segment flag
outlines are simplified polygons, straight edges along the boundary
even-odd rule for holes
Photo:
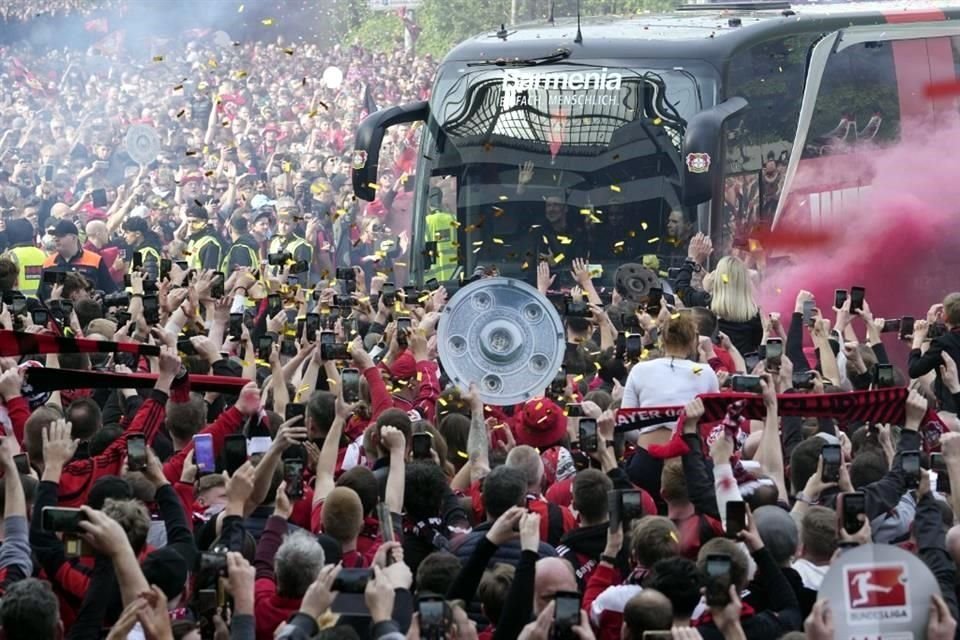
[[[101,55],[106,55],[110,56],[119,54],[123,47],[125,36],[125,30],[119,30],[111,33],[93,45],[92,48],[99,51]]]
[[[379,110],[374,99],[372,91],[369,83],[364,85],[363,101],[361,113],[361,119],[365,118],[371,114]]]

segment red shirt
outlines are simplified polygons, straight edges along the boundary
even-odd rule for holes
[[[276,583],[272,579],[262,578],[255,581],[255,618],[256,640],[273,640],[277,627],[285,623],[290,616],[299,610],[301,603],[301,598],[288,598],[277,595],[276,590]]]

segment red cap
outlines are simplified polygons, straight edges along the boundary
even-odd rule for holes
[[[524,444],[539,448],[545,448],[560,442],[566,434],[566,417],[560,407],[551,400],[545,397],[531,399],[525,404],[516,424],[516,439],[519,444]]]

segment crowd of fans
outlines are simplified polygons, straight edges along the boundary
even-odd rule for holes
[[[791,317],[765,312],[754,299],[755,274],[736,256],[715,256],[709,237],[683,234],[689,249],[666,295],[624,287],[598,292],[585,260],[573,259],[571,302],[586,301],[588,312],[565,315],[564,373],[532,401],[507,407],[485,403],[476,389],[452,386],[438,357],[437,326],[448,295],[444,286],[405,287],[411,206],[404,184],[414,167],[417,131],[396,126],[384,146],[377,201],[360,204],[349,191],[352,134],[362,114],[381,105],[428,97],[433,60],[282,42],[225,43],[193,33],[173,55],[144,60],[113,52],[38,51],[13,45],[0,60],[0,166],[2,330],[0,368],[3,541],[0,547],[0,626],[7,639],[101,638],[503,638],[724,638],[833,637],[839,606],[819,594],[826,572],[847,549],[871,542],[908,549],[929,566],[942,592],[929,603],[927,638],[955,637],[960,529],[952,484],[960,484],[959,294],[952,294],[915,321],[894,323],[911,347],[909,361],[891,364],[887,349],[898,336],[855,295],[825,302],[799,290]],[[156,161],[134,163],[126,138],[137,126],[133,148],[156,146]],[[538,268],[538,289],[549,297],[554,276],[545,262]]]

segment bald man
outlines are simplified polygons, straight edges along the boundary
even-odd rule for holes
[[[50,217],[54,218],[53,225],[57,221],[68,217],[71,213],[70,207],[66,203],[58,202],[51,207],[50,213]]]
[[[571,592],[578,592],[578,585],[572,565],[566,560],[554,557],[539,559],[536,564],[536,569],[534,593],[534,616],[538,616],[543,609],[552,601],[556,593],[564,591]]]
[[[543,486],[544,466],[539,450],[527,445],[519,445],[510,450],[506,460],[506,466],[517,469],[523,473],[527,484],[526,506],[530,511],[538,513],[541,517],[540,524],[540,536],[542,541],[556,548],[564,534],[576,528],[576,520],[569,508],[549,502],[543,497],[542,492],[547,488]]]
[[[621,631],[621,640],[642,640],[645,631],[669,631],[673,623],[673,607],[671,601],[662,593],[653,589],[645,588],[626,603],[624,610]]]
[[[93,220],[87,223],[85,230],[87,238],[82,248],[101,256],[104,262],[108,267],[110,275],[114,282],[118,284],[122,283],[126,267],[122,258],[122,249],[110,245],[109,230],[105,222],[98,220]]]

